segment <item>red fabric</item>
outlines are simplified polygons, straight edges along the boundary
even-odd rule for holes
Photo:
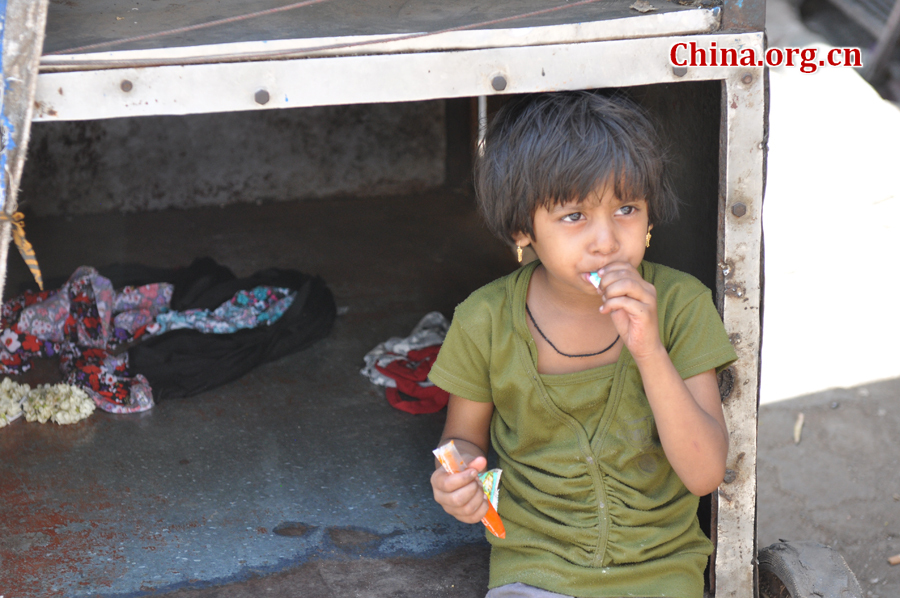
[[[378,371],[396,381],[397,388],[386,388],[386,398],[393,407],[412,414],[420,414],[433,413],[441,410],[446,406],[449,400],[449,393],[434,385],[424,386],[419,382],[425,382],[440,349],[440,344],[420,349],[409,351],[406,359],[398,359],[384,366],[375,365]]]
[[[412,350],[407,353],[407,359],[399,359],[392,362],[383,367],[376,365],[376,368],[382,373],[394,379],[404,379],[418,382],[427,380],[427,376],[435,360],[440,349],[441,345],[436,345],[416,350]]]
[[[413,414],[425,414],[438,412],[446,406],[449,400],[449,393],[435,386],[425,388],[419,387],[418,394],[421,396],[417,397],[403,393],[396,388],[386,388],[386,397],[389,403],[397,409]],[[419,400],[407,400],[407,397],[415,398]]]

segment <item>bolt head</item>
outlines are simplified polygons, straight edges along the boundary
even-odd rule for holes
[[[741,80],[745,85],[749,85],[753,81],[753,77],[750,73],[746,73],[742,76]]]
[[[492,78],[491,84],[494,90],[499,92],[505,90],[507,86],[507,81],[505,77],[501,75],[497,75]]]
[[[120,85],[120,89],[124,92],[130,92],[133,88],[133,83],[129,80],[126,79],[121,81]]]
[[[687,67],[683,66],[673,66],[672,71],[675,76],[681,78],[679,77],[684,77],[687,73]]]
[[[270,101],[270,95],[268,91],[263,89],[261,89],[255,92],[254,98],[256,102],[261,105],[264,105]]]
[[[733,205],[731,209],[733,215],[737,217],[743,217],[747,212],[747,206],[743,203],[738,202]]]

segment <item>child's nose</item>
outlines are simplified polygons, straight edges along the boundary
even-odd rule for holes
[[[590,252],[604,255],[608,255],[613,253],[618,250],[619,244],[613,228],[609,223],[599,220],[594,222],[594,224],[591,229],[591,241]]]

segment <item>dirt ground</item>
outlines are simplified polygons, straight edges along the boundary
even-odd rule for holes
[[[761,406],[759,414],[758,515],[759,546],[763,547],[779,540],[814,540],[831,546],[841,553],[857,577],[866,598],[894,598],[900,595],[900,566],[889,566],[887,558],[900,553],[900,481],[896,468],[900,447],[897,431],[900,426],[900,378],[846,389],[839,389]],[[800,413],[804,416],[799,442],[795,443],[795,429]]]

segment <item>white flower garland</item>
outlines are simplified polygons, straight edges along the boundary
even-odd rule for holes
[[[0,428],[17,419],[22,415],[22,404],[31,388],[26,384],[17,384],[9,378],[4,378],[0,384]]]
[[[41,423],[52,421],[58,424],[70,424],[83,420],[92,414],[95,408],[93,400],[81,389],[66,384],[42,385],[32,390],[27,384],[18,384],[6,377],[0,384],[0,428],[23,414],[28,422],[37,421]]]

